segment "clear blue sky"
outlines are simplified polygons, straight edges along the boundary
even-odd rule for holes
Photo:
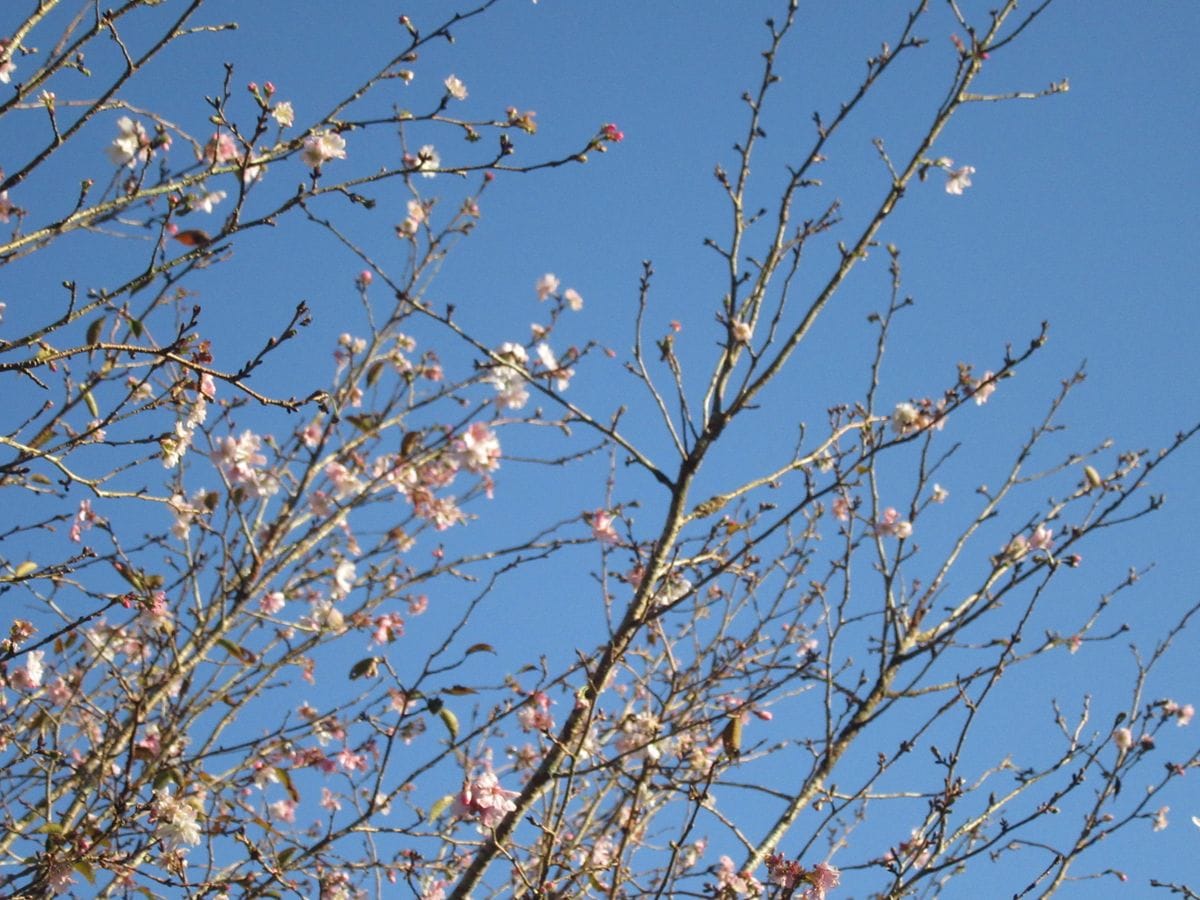
[[[954,469],[956,500],[1000,472],[1063,380],[1086,358],[1088,377],[1064,415],[1069,431],[1053,450],[1085,449],[1111,436],[1114,450],[1158,448],[1200,416],[1200,384],[1194,364],[1200,329],[1197,196],[1200,6],[1179,0],[1151,3],[1061,1],[986,65],[978,91],[1029,91],[1069,77],[1070,93],[1035,101],[973,105],[958,115],[935,150],[977,170],[964,197],[948,197],[938,176],[914,188],[880,237],[901,247],[906,289],[918,303],[897,325],[880,395],[887,404],[938,392],[960,361],[994,369],[1008,341],[1021,348],[1049,320],[1049,347],[986,405],[949,426],[975,450]],[[651,259],[657,272],[649,335],[678,319],[680,356],[700,367],[721,335],[712,317],[723,290],[717,258],[701,241],[726,235],[728,214],[711,171],[729,165],[746,117],[739,95],[757,83],[764,17],[781,12],[777,2],[597,2],[509,0],[415,63],[416,80],[388,97],[419,110],[436,101],[442,78],[455,72],[471,91],[463,114],[499,117],[506,106],[537,110],[538,135],[518,138],[517,163],[571,151],[603,122],[617,122],[627,139],[585,166],[499,180],[486,192],[479,229],[454,253],[430,293],[490,343],[524,339],[537,315],[532,284],[550,270],[587,301],[563,339],[597,339],[618,351],[618,361],[593,360],[571,385],[570,399],[599,412],[628,401],[619,366],[629,350],[641,259]],[[339,98],[399,44],[395,3],[243,3],[213,2],[206,21],[238,20],[237,33],[196,36],[131,85],[125,100],[160,111],[206,137],[204,96],[219,90],[222,60],[235,62],[234,85],[271,79],[304,122]],[[263,388],[306,394],[338,331],[350,330],[359,312],[352,282],[360,263],[296,220],[277,234],[248,234],[232,260],[194,281],[219,353],[236,359],[260,341],[254,326],[276,327],[300,298],[310,303],[317,321],[305,343],[258,382]],[[814,110],[828,118],[859,82],[865,58],[897,33],[906,3],[815,4],[786,45],[755,168],[759,203],[770,206],[788,165],[808,149]],[[881,252],[849,280],[770,401],[777,406],[747,427],[710,477],[713,487],[789,456],[797,422],[821,423],[826,407],[862,397],[874,333],[865,316],[886,304],[886,262]],[[1165,511],[1085,546],[1076,598],[1060,588],[1054,603],[1089,602],[1135,566],[1159,563],[1110,621],[1126,621],[1144,644],[1193,601],[1199,584],[1194,521],[1200,502],[1200,450],[1193,446],[1160,473],[1153,486],[1169,496]],[[825,186],[812,192],[810,215],[835,198],[842,200],[847,240],[889,185],[871,139],[904,156],[947,85],[954,54],[950,14],[936,2],[926,47],[900,63],[829,150]],[[1112,693],[1133,671],[1119,641],[1053,662],[1025,692],[1015,692],[993,738],[1017,748],[1029,717],[1049,718],[1048,687],[1068,708],[1095,692],[1099,731],[1128,700]],[[1141,822],[1123,834],[1117,866],[1130,872],[1134,885],[1103,878],[1063,891],[1070,897],[1146,896],[1146,877],[1195,881],[1200,790],[1193,772],[1175,793],[1171,828],[1157,835]],[[4,332],[39,320],[62,278],[100,279],[107,261],[104,241],[78,240],[3,271]],[[547,470],[510,464],[499,472],[497,499],[477,528],[504,517],[520,525],[602,505],[604,465],[583,469],[594,482],[546,489]],[[73,149],[12,197],[40,223],[39,203],[61,196],[51,178],[107,177],[101,148],[112,138],[114,117],[97,119]],[[589,602],[585,598],[530,596],[511,601],[529,659],[562,637],[537,625],[576,615],[545,607]],[[1147,693],[1200,704],[1195,631],[1185,635]],[[401,253],[391,227],[404,217],[394,189],[374,212],[350,215],[357,238],[382,259]],[[399,154],[393,139],[352,134],[334,174],[362,173]],[[0,124],[0,165],[13,170],[26,143],[12,115]],[[970,896],[1002,896],[1020,888],[983,864]],[[649,530],[656,504],[649,481],[618,481],[618,499],[642,498]],[[263,188],[286,193],[303,174],[297,161],[272,168]],[[432,135],[444,159],[486,155],[443,134]],[[809,258],[808,287],[819,282],[835,254],[832,241]],[[1007,529],[1038,509],[1036,489],[1005,511]],[[431,2],[407,10],[419,25],[457,7]],[[0,34],[7,33],[29,2],[0,10]],[[589,579],[560,571],[561,583],[585,592]],[[653,422],[649,406],[635,403],[629,422]],[[963,8],[979,18],[994,4],[968,1]],[[667,449],[661,433],[646,441],[656,455]]]

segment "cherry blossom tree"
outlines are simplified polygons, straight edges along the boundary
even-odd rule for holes
[[[1137,651],[1115,720],[1065,696],[1033,740],[998,748],[981,739],[1009,701],[1008,686],[1077,651],[1120,655],[1121,601],[1137,589],[1139,570],[1092,597],[1075,587],[1096,532],[1134,525],[1162,504],[1146,488],[1200,426],[1190,426],[1157,451],[1118,451],[1102,440],[1064,451],[1056,433],[1082,370],[1050,392],[1013,458],[971,443],[962,430],[1047,345],[1047,329],[997,344],[995,356],[902,381],[885,366],[896,325],[915,313],[889,221],[911,192],[939,191],[948,204],[972,188],[973,165],[942,155],[946,129],[965,105],[1060,98],[1068,82],[1001,95],[976,93],[976,76],[1036,26],[1048,3],[978,12],[921,2],[894,16],[854,90],[817,116],[766,205],[751,161],[767,139],[782,58],[803,14],[794,0],[761,28],[762,61],[729,157],[714,172],[728,215],[705,242],[723,266],[716,301],[662,330],[655,325],[656,271],[645,262],[619,350],[588,339],[586,292],[551,273],[518,288],[502,335],[438,293],[446,261],[465,256],[496,183],[567,166],[581,179],[627,139],[619,124],[601,119],[564,154],[539,151],[535,110],[478,107],[464,78],[433,68],[455,36],[504,13],[497,0],[372,25],[395,29],[395,53],[358,82],[337,72],[341,100],[313,109],[304,91],[218,64],[193,73],[171,109],[139,107],[130,90],[196,41],[211,60],[233,26],[212,3],[129,0],[110,10],[39,0],[14,18],[0,47],[0,119],[14,124],[2,154],[0,265],[9,279],[0,339],[6,422],[0,432],[0,590],[6,612],[0,716],[3,798],[0,881],[5,896],[739,896],[934,895],[979,868],[1013,894],[1047,896],[1080,876],[1120,877],[1122,836],[1165,825],[1175,786],[1200,760],[1188,729],[1196,697],[1163,695],[1154,672],[1198,607],[1162,624],[1161,640]],[[874,145],[886,183],[876,207],[858,218],[808,199],[845,130],[898,64],[950,29],[941,96],[906,146]],[[875,351],[787,448],[757,446],[764,410],[776,409],[820,319],[858,269],[875,282]],[[249,246],[259,264],[286,266],[292,232],[317,232],[344,275],[343,318],[331,325],[240,273]],[[521,642],[517,603],[532,592],[571,596],[557,644]],[[247,286],[236,313],[217,313],[216,275]],[[989,473],[987,486],[946,479],[965,455]],[[621,366],[621,390],[579,395],[607,366]],[[505,500],[521,466],[537,467],[540,490]],[[808,261],[815,248],[836,248],[831,267]]]

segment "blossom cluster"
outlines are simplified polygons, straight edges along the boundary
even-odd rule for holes
[[[826,894],[840,883],[840,871],[827,863],[819,863],[810,870],[806,869],[796,861],[790,860],[780,854],[773,854],[766,859],[769,883],[783,887],[791,892],[803,887],[802,893],[788,893],[799,900],[825,900]]]
[[[141,163],[148,163],[152,158],[156,149],[169,149],[170,143],[169,139],[165,134],[152,138],[141,123],[127,116],[123,116],[117,120],[118,135],[111,143],[106,152],[114,165],[132,168]]]
[[[311,168],[317,169],[330,160],[346,158],[346,142],[338,133],[326,131],[318,131],[306,138],[304,142],[301,154],[301,158],[305,165]]]
[[[156,824],[155,835],[163,844],[165,850],[172,851],[180,851],[199,844],[201,840],[201,835],[199,818],[200,798],[196,797],[182,798],[172,794],[168,788],[162,788],[155,792],[155,799],[151,807],[151,819]]]
[[[1052,549],[1054,538],[1053,531],[1044,523],[1037,526],[1028,538],[1022,534],[1015,535],[1006,546],[1003,552],[1003,558],[1014,562],[1020,560],[1032,551],[1042,551],[1047,553]]]
[[[262,438],[248,429],[239,437],[227,436],[216,440],[216,448],[210,455],[233,489],[242,488],[247,495],[257,498],[270,497],[279,490],[278,476],[263,468],[268,460],[261,452]]]
[[[478,820],[478,827],[481,832],[496,828],[503,820],[508,813],[516,809],[513,798],[519,796],[519,792],[507,790],[502,788],[496,775],[490,770],[485,770],[474,778],[466,781],[454,802],[452,812],[457,818],[472,818]]]
[[[901,539],[910,538],[913,532],[912,522],[900,519],[900,513],[893,507],[887,507],[875,525],[875,534],[882,536],[891,536]]]

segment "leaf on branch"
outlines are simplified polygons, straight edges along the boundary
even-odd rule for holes
[[[455,801],[457,795],[451,794],[447,794],[434,803],[430,810],[427,818],[429,822],[434,822],[444,814],[449,806]]]
[[[102,333],[105,318],[102,316],[91,322],[86,333],[86,342],[89,344],[97,344]]]
[[[385,360],[378,360],[368,368],[366,376],[366,385],[370,387],[375,385],[383,371],[385,364]]]
[[[90,389],[83,389],[82,396],[87,407],[93,418],[99,418],[99,407]]]
[[[481,652],[496,654],[496,652],[493,646],[487,643],[477,643],[467,649],[465,655],[469,656],[470,655]]]
[[[740,754],[742,729],[741,714],[733,714],[722,732],[721,738],[726,755],[731,759],[736,759]]]
[[[380,420],[378,414],[355,414],[357,415],[348,416],[347,420],[358,429],[363,432],[368,434],[377,430]]]
[[[257,661],[257,657],[254,653],[226,638],[219,638],[217,644],[227,651],[230,655],[237,659],[245,665],[252,665]]]
[[[378,673],[378,666],[380,661],[378,657],[369,657],[360,660],[353,665],[349,673],[350,680],[356,680],[365,676],[372,678],[376,677]]]
[[[459,725],[457,717],[448,707],[443,706],[437,713],[446,726],[450,734],[452,741],[456,740],[459,732]]]
[[[212,238],[204,231],[200,229],[191,229],[189,230],[181,231],[174,235],[175,240],[186,246],[193,247],[204,247],[212,242]]]
[[[79,860],[72,864],[73,870],[79,873],[90,884],[95,884],[95,873],[93,868],[87,860]]]
[[[462,685],[457,684],[443,690],[445,694],[455,696],[474,694],[478,693],[475,689]]]
[[[55,430],[52,424],[48,424],[29,442],[29,446],[36,449],[40,447],[46,443],[54,436]]]

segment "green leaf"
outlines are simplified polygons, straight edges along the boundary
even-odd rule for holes
[[[493,646],[487,643],[477,643],[468,648],[465,655],[471,655],[476,653],[485,652],[495,654],[497,654]]]
[[[91,322],[87,330],[86,339],[87,344],[94,344],[99,342],[101,336],[104,323],[104,317],[102,316]]]
[[[55,430],[51,423],[40,430],[29,443],[32,448],[38,448],[49,441],[54,436]]]
[[[438,711],[438,715],[442,720],[450,733],[452,741],[456,740],[459,732],[459,724],[456,715],[447,707],[443,707]]]
[[[216,642],[231,655],[246,665],[250,665],[257,661],[256,655],[226,638],[221,638]]]
[[[295,787],[288,771],[281,767],[275,767],[274,770],[287,791],[291,800],[298,803],[301,799],[299,793]]]
[[[380,419],[377,414],[369,413],[371,414],[359,414],[346,417],[347,421],[354,425],[357,429],[365,433],[369,434],[377,430]]]
[[[385,364],[385,360],[378,360],[368,368],[365,380],[368,387],[372,386],[377,382],[383,371]]]
[[[456,798],[455,794],[447,794],[434,803],[429,812],[428,821],[433,822],[442,816],[450,805],[452,805]]]
[[[479,692],[472,688],[459,684],[457,684],[443,690],[444,693],[454,696],[476,694]]]
[[[82,875],[89,884],[95,884],[95,875],[93,867],[85,860],[78,860],[73,864],[72,868],[77,872]]]
[[[99,418],[99,410],[98,405],[90,389],[85,389],[82,393],[83,398],[86,405],[93,418]]]

